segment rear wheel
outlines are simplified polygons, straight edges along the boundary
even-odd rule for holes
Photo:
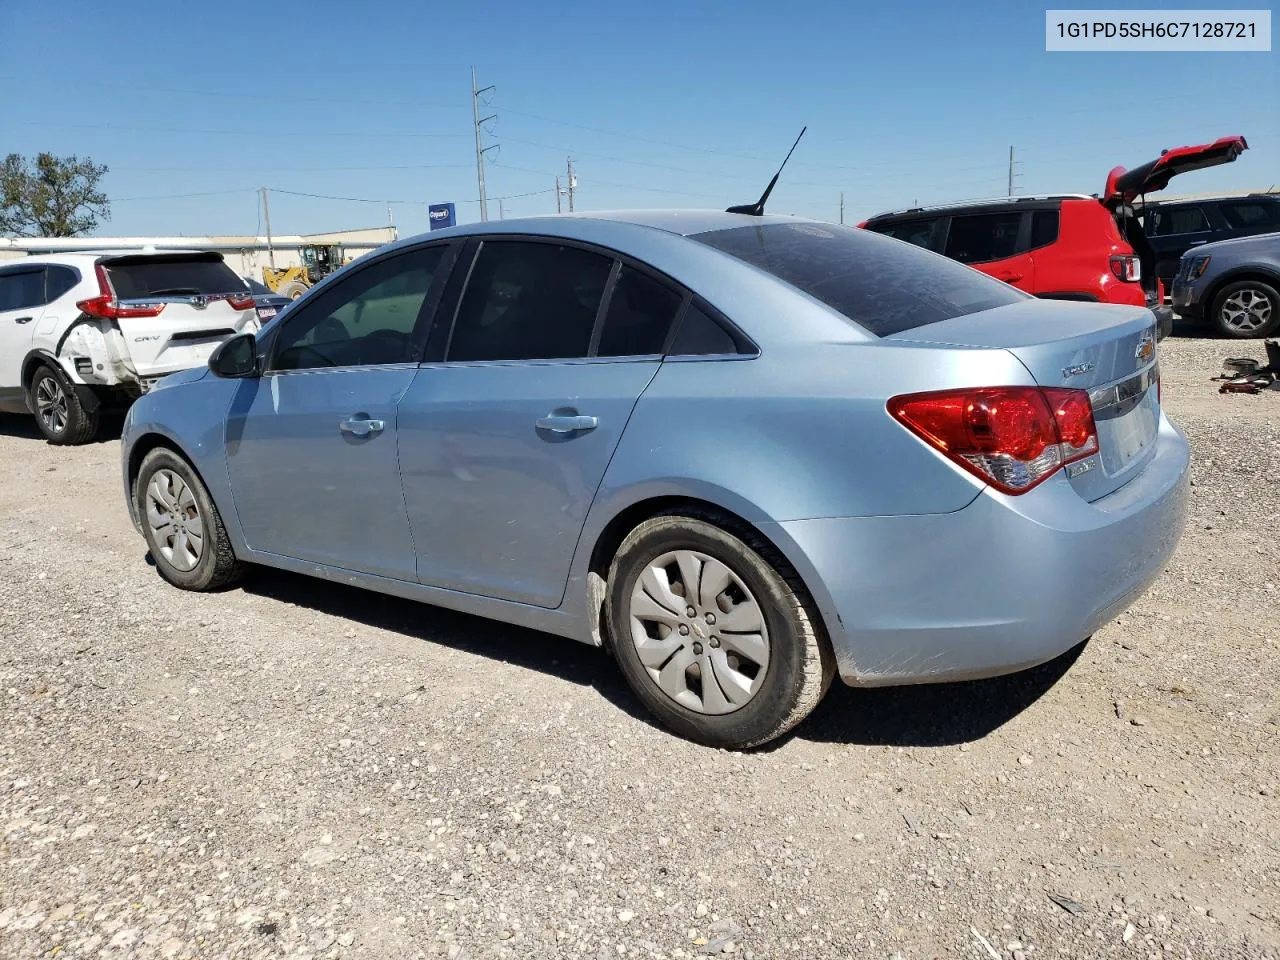
[[[140,469],[135,489],[136,506],[150,551],[158,571],[169,582],[184,589],[199,591],[215,590],[233,583],[243,574],[243,565],[236,558],[217,509],[200,478],[186,461],[169,449],[157,448],[146,455]]]
[[[291,281],[280,286],[278,290],[278,294],[291,300],[298,300],[308,289],[307,285],[297,281]]]
[[[1249,279],[1228,284],[1215,296],[1212,308],[1214,320],[1220,331],[1226,336],[1240,339],[1269,337],[1280,327],[1280,293],[1272,286],[1260,280]]]
[[[29,406],[34,412],[38,427],[50,443],[61,445],[76,445],[91,442],[97,434],[98,426],[97,412],[90,413],[85,409],[70,382],[51,366],[41,365],[35,372],[29,386]]]
[[[802,587],[770,544],[746,529],[731,533],[712,515],[663,514],[642,523],[626,537],[615,556],[609,576],[606,614],[618,662],[633,691],[662,722],[682,736],[712,746],[741,749],[767,742],[791,729],[816,707],[834,675],[834,661],[818,619]]]

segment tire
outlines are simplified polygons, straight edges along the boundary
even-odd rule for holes
[[[1266,338],[1273,335],[1280,327],[1280,294],[1275,287],[1261,280],[1247,279],[1226,284],[1214,297],[1212,307],[1212,318],[1219,331],[1225,336],[1236,339]]]
[[[739,750],[765,743],[789,731],[817,706],[835,674],[834,658],[820,620],[802,584],[773,547],[755,533],[713,513],[693,512],[663,513],[640,524],[622,541],[610,568],[606,598],[606,617],[616,658],[632,691],[658,719],[679,735],[709,746]],[[682,567],[704,587],[708,574],[716,579],[709,589],[725,585],[714,597],[698,596],[682,610],[674,610],[684,598]],[[764,626],[752,641],[749,632],[757,623]],[[666,566],[667,574],[659,576],[656,569]],[[730,623],[747,631],[728,629]]]
[[[309,286],[299,281],[291,281],[280,286],[277,291],[278,294],[291,300],[298,300],[307,290]]]
[[[236,558],[218,511],[202,481],[187,461],[168,448],[160,447],[149,452],[142,462],[134,490],[135,503],[155,566],[163,578],[178,588],[195,591],[214,591],[234,583],[243,575],[244,565]]]
[[[79,445],[91,442],[97,435],[99,422],[97,410],[91,413],[85,409],[70,382],[61,372],[48,365],[41,365],[36,369],[28,387],[28,406],[33,411],[38,428],[52,445]]]

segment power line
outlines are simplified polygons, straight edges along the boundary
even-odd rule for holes
[[[185,199],[191,198],[239,194],[252,191],[252,187],[236,189],[190,193],[143,196],[116,198],[110,198],[111,203],[154,200]]]
[[[149,132],[251,137],[278,137],[282,136],[311,137],[432,139],[464,139],[466,135],[453,133],[383,133],[368,131],[336,131],[326,128],[322,130],[313,129],[294,131],[254,131],[239,129],[217,129],[135,126],[116,124],[97,124],[63,123],[44,121],[19,121],[14,125],[71,129],[116,130],[135,132]]]
[[[268,188],[271,192],[285,195],[324,200],[381,204],[392,204],[423,205],[429,202],[424,200],[407,200],[376,198],[365,198],[331,195],[289,190],[277,188]],[[496,200],[511,200],[547,194],[553,192],[553,187],[539,190],[490,198]],[[456,201],[462,203],[478,203],[480,200],[467,200]]]

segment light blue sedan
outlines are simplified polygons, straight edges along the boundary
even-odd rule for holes
[[[992,676],[1039,664],[1075,646],[1135,600],[1161,571],[1184,527],[1189,454],[1183,435],[1161,414],[1154,318],[1146,309],[1038,300],[943,257],[874,233],[786,217],[709,212],[649,212],[540,218],[457,227],[393,244],[335,273],[258,333],[228,340],[204,368],[168,377],[132,407],[124,430],[123,471],[128,505],[162,576],[180,588],[209,591],[232,583],[247,564],[269,565],[608,646],[636,694],[672,730],[705,743],[740,749],[781,735],[813,710],[836,673],[849,685],[904,684]]]

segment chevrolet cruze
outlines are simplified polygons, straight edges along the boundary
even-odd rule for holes
[[[1161,412],[1154,317],[1146,308],[1038,300],[959,263],[889,237],[826,223],[746,213],[648,212],[481,222],[391,244],[332,275],[258,333],[227,340],[204,368],[167,377],[132,407],[124,430],[123,471],[128,506],[161,575],[177,587],[206,591],[230,585],[248,564],[269,565],[607,646],[639,699],[673,731],[705,743],[740,749],[785,733],[815,706],[836,674],[850,686],[902,684],[994,676],[1046,661],[1075,646],[1131,603],[1161,571],[1183,528],[1189,456],[1185,439]]]

